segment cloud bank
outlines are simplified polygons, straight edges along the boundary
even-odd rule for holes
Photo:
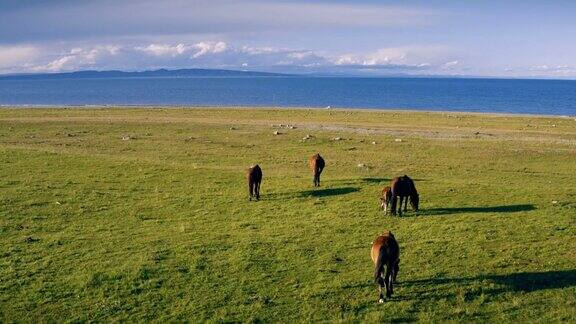
[[[295,49],[272,47],[234,46],[222,41],[203,41],[194,44],[180,43],[155,43],[130,46],[114,44],[79,47],[75,46],[63,51],[59,49],[28,46],[0,47],[0,73],[23,72],[59,72],[91,69],[100,70],[118,69],[127,70],[141,70],[163,68],[211,68],[238,69],[283,72],[315,73],[332,71],[346,73],[369,73],[373,71],[403,73],[446,71],[446,67],[456,66],[458,62],[452,60],[452,52],[450,48],[439,46],[417,46],[379,49],[369,53],[351,53],[343,54],[320,52],[304,49]]]

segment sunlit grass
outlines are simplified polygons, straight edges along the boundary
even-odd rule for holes
[[[576,123],[573,119],[428,113],[313,110],[188,109],[1,109],[0,120],[0,321],[170,320],[287,321],[391,320],[560,321],[576,321]],[[370,241],[387,228],[393,231],[401,246],[401,272],[393,300],[377,305],[377,292],[371,278]],[[384,216],[378,208],[378,194],[393,176],[407,174],[414,178],[421,196],[421,212],[401,218]],[[256,162],[264,169],[260,202],[249,202],[243,170]],[[306,158],[319,151],[327,161],[320,188],[314,189]]]

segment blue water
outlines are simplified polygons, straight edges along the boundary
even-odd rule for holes
[[[455,79],[393,78],[300,77],[198,77],[194,78],[129,78],[37,80],[0,80],[0,105],[114,105],[259,106],[321,107],[433,110],[563,115],[576,115],[576,81],[562,80]]]

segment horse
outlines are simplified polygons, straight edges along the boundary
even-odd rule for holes
[[[380,199],[380,208],[384,210],[384,214],[387,214],[388,208],[389,203],[390,205],[391,197],[391,187],[388,186],[383,188],[382,193]]]
[[[415,186],[413,180],[406,175],[400,177],[396,177],[392,179],[390,187],[391,187],[391,214],[396,216],[396,209],[398,197],[400,198],[400,202],[398,210],[400,217],[402,213],[402,204],[404,201],[404,211],[407,211],[407,206],[408,198],[410,198],[410,202],[414,211],[418,211],[419,200],[419,196]]]
[[[246,173],[247,175],[248,184],[249,190],[249,200],[251,201],[253,197],[257,200],[259,200],[260,196],[260,186],[262,179],[262,171],[260,167],[256,164],[248,169]]]
[[[323,158],[321,157],[319,153],[316,154],[309,158],[309,165],[313,172],[314,180],[313,178],[314,187],[319,187],[320,185],[320,176],[325,166],[325,162]]]
[[[399,271],[400,253],[399,246],[393,234],[389,230],[388,232],[379,236],[372,242],[371,255],[372,260],[375,266],[374,273],[374,277],[375,283],[378,285],[379,297],[378,303],[383,303],[384,299],[382,289],[385,285],[386,289],[386,297],[389,298],[393,295],[393,283],[396,283],[397,276]],[[384,265],[386,268],[385,274],[383,277]]]

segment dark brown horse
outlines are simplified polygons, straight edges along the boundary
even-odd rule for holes
[[[320,176],[325,166],[325,162],[323,158],[321,157],[319,153],[318,153],[309,158],[309,165],[313,172],[314,178],[313,180],[315,188],[320,186]]]
[[[390,205],[392,195],[391,192],[391,187],[388,186],[383,188],[382,193],[380,199],[380,208],[384,210],[384,214],[387,214],[388,208],[389,203]]]
[[[404,201],[404,211],[407,211],[407,206],[408,198],[410,198],[410,202],[415,212],[419,211],[418,210],[419,200],[419,196],[414,183],[412,179],[405,175],[403,176],[392,179],[391,184],[391,214],[396,216],[396,210],[398,198],[399,196],[400,200],[398,211],[399,215],[403,214],[402,213],[402,204]]]
[[[400,253],[399,246],[393,234],[389,230],[388,232],[379,236],[372,242],[371,255],[372,260],[375,265],[374,274],[374,281],[378,284],[379,294],[379,302],[381,303],[385,300],[382,291],[382,287],[386,286],[386,297],[390,298],[393,293],[393,285],[396,281],[397,275],[399,271]],[[385,275],[381,276],[385,268],[386,266]]]
[[[249,189],[249,200],[252,200],[253,196],[256,200],[259,200],[260,196],[260,186],[262,179],[262,171],[259,165],[254,165],[247,170],[247,177]]]

